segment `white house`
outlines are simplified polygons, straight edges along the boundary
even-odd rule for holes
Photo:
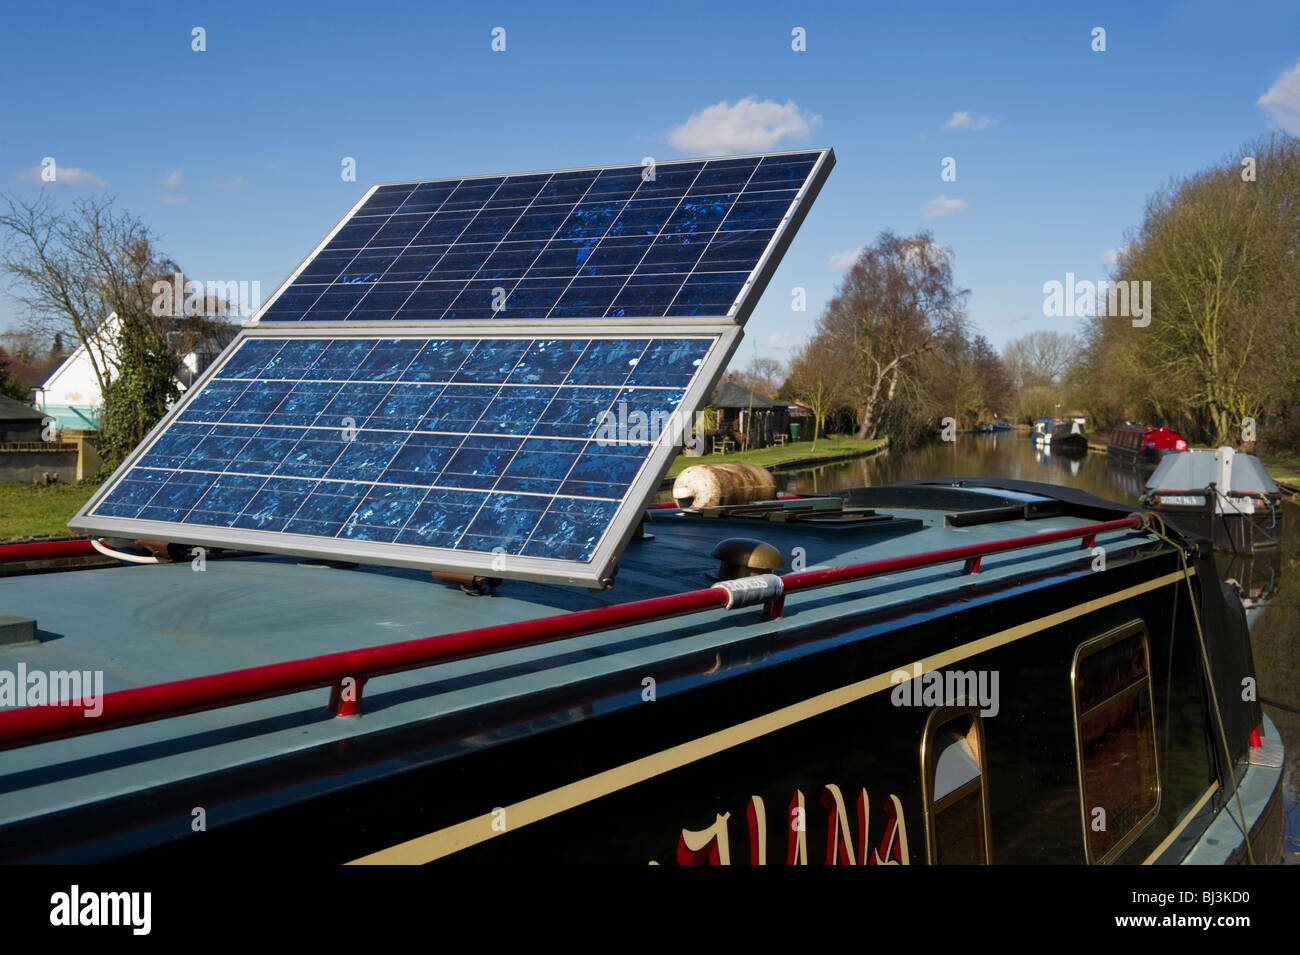
[[[88,347],[83,343],[52,372],[43,384],[35,389],[36,407],[55,419],[57,430],[74,429],[92,430],[97,428],[102,402],[102,393]],[[117,347],[117,340],[120,323],[115,313],[103,323],[91,346],[94,350],[95,363],[110,381],[117,375],[120,364]],[[181,356],[182,367],[177,380],[178,387],[183,391],[203,372],[238,329],[231,324],[228,336],[221,336],[224,340],[188,350]]]

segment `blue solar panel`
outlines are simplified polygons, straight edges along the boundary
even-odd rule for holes
[[[88,510],[88,526],[111,518],[118,533],[144,522],[302,537],[569,561],[589,562],[649,456],[658,434],[611,430],[614,420],[670,421],[718,336],[439,338],[358,335],[334,338],[242,337],[207,380],[188,394],[165,426]]]
[[[739,340],[740,328],[834,161],[829,150],[660,164],[651,176],[640,165],[374,186],[287,282],[248,328],[69,524],[93,533],[361,560],[603,586],[635,521]]]
[[[715,317],[743,321],[761,286],[764,255],[797,216],[829,168],[824,150],[799,153],[657,164],[650,179],[639,165],[533,174],[403,183],[376,187],[279,292],[257,319],[263,322],[404,322]]]

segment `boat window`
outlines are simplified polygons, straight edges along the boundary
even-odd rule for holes
[[[1072,674],[1077,755],[1086,858],[1091,865],[1112,862],[1156,818],[1160,797],[1147,637],[1143,625],[1136,622],[1082,644],[1076,652]]]
[[[926,822],[930,864],[988,864],[990,860],[986,779],[982,722],[977,709],[970,707],[950,707],[936,712],[928,723],[922,750],[923,776],[925,784]]]

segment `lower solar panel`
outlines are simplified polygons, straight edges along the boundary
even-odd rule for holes
[[[316,335],[245,331],[70,524],[95,533],[244,548],[599,585],[690,427],[690,412],[701,405],[736,340],[734,329],[669,334],[662,327],[645,333],[504,334],[499,337],[353,334]]]

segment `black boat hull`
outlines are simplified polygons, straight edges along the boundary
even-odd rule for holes
[[[1157,505],[1151,508],[1173,524],[1190,533],[1211,540],[1216,550],[1240,554],[1250,554],[1258,550],[1280,547],[1282,530],[1282,512],[1280,507],[1259,508],[1252,514],[1230,513],[1215,513],[1212,500],[1209,504],[1193,506]]]
[[[1003,863],[1081,863],[1092,860],[1085,846],[1094,808],[1083,803],[1071,689],[1072,668],[1082,644],[1138,623],[1150,644],[1151,672],[1161,770],[1158,807],[1105,861],[1140,862],[1153,856],[1208,791],[1216,772],[1202,669],[1196,653],[1171,653],[1170,640],[1192,647],[1189,613],[1186,581],[1169,552],[1092,573],[1084,550],[1076,570],[983,593],[975,584],[958,606],[924,606],[890,611],[814,626],[767,645],[746,645],[679,661],[673,672],[658,672],[658,698],[644,699],[641,673],[554,692],[526,713],[485,707],[451,720],[360,738],[130,798],[6,833],[5,857],[60,861],[120,858],[231,863],[273,852],[292,862],[644,863],[937,862],[923,759],[939,706],[900,704],[898,674],[927,659],[947,672],[997,675],[997,713],[980,716],[981,746],[986,747],[987,861]],[[188,826],[193,805],[204,805],[211,830],[197,835]],[[285,808],[262,811],[288,788],[309,796]]]

